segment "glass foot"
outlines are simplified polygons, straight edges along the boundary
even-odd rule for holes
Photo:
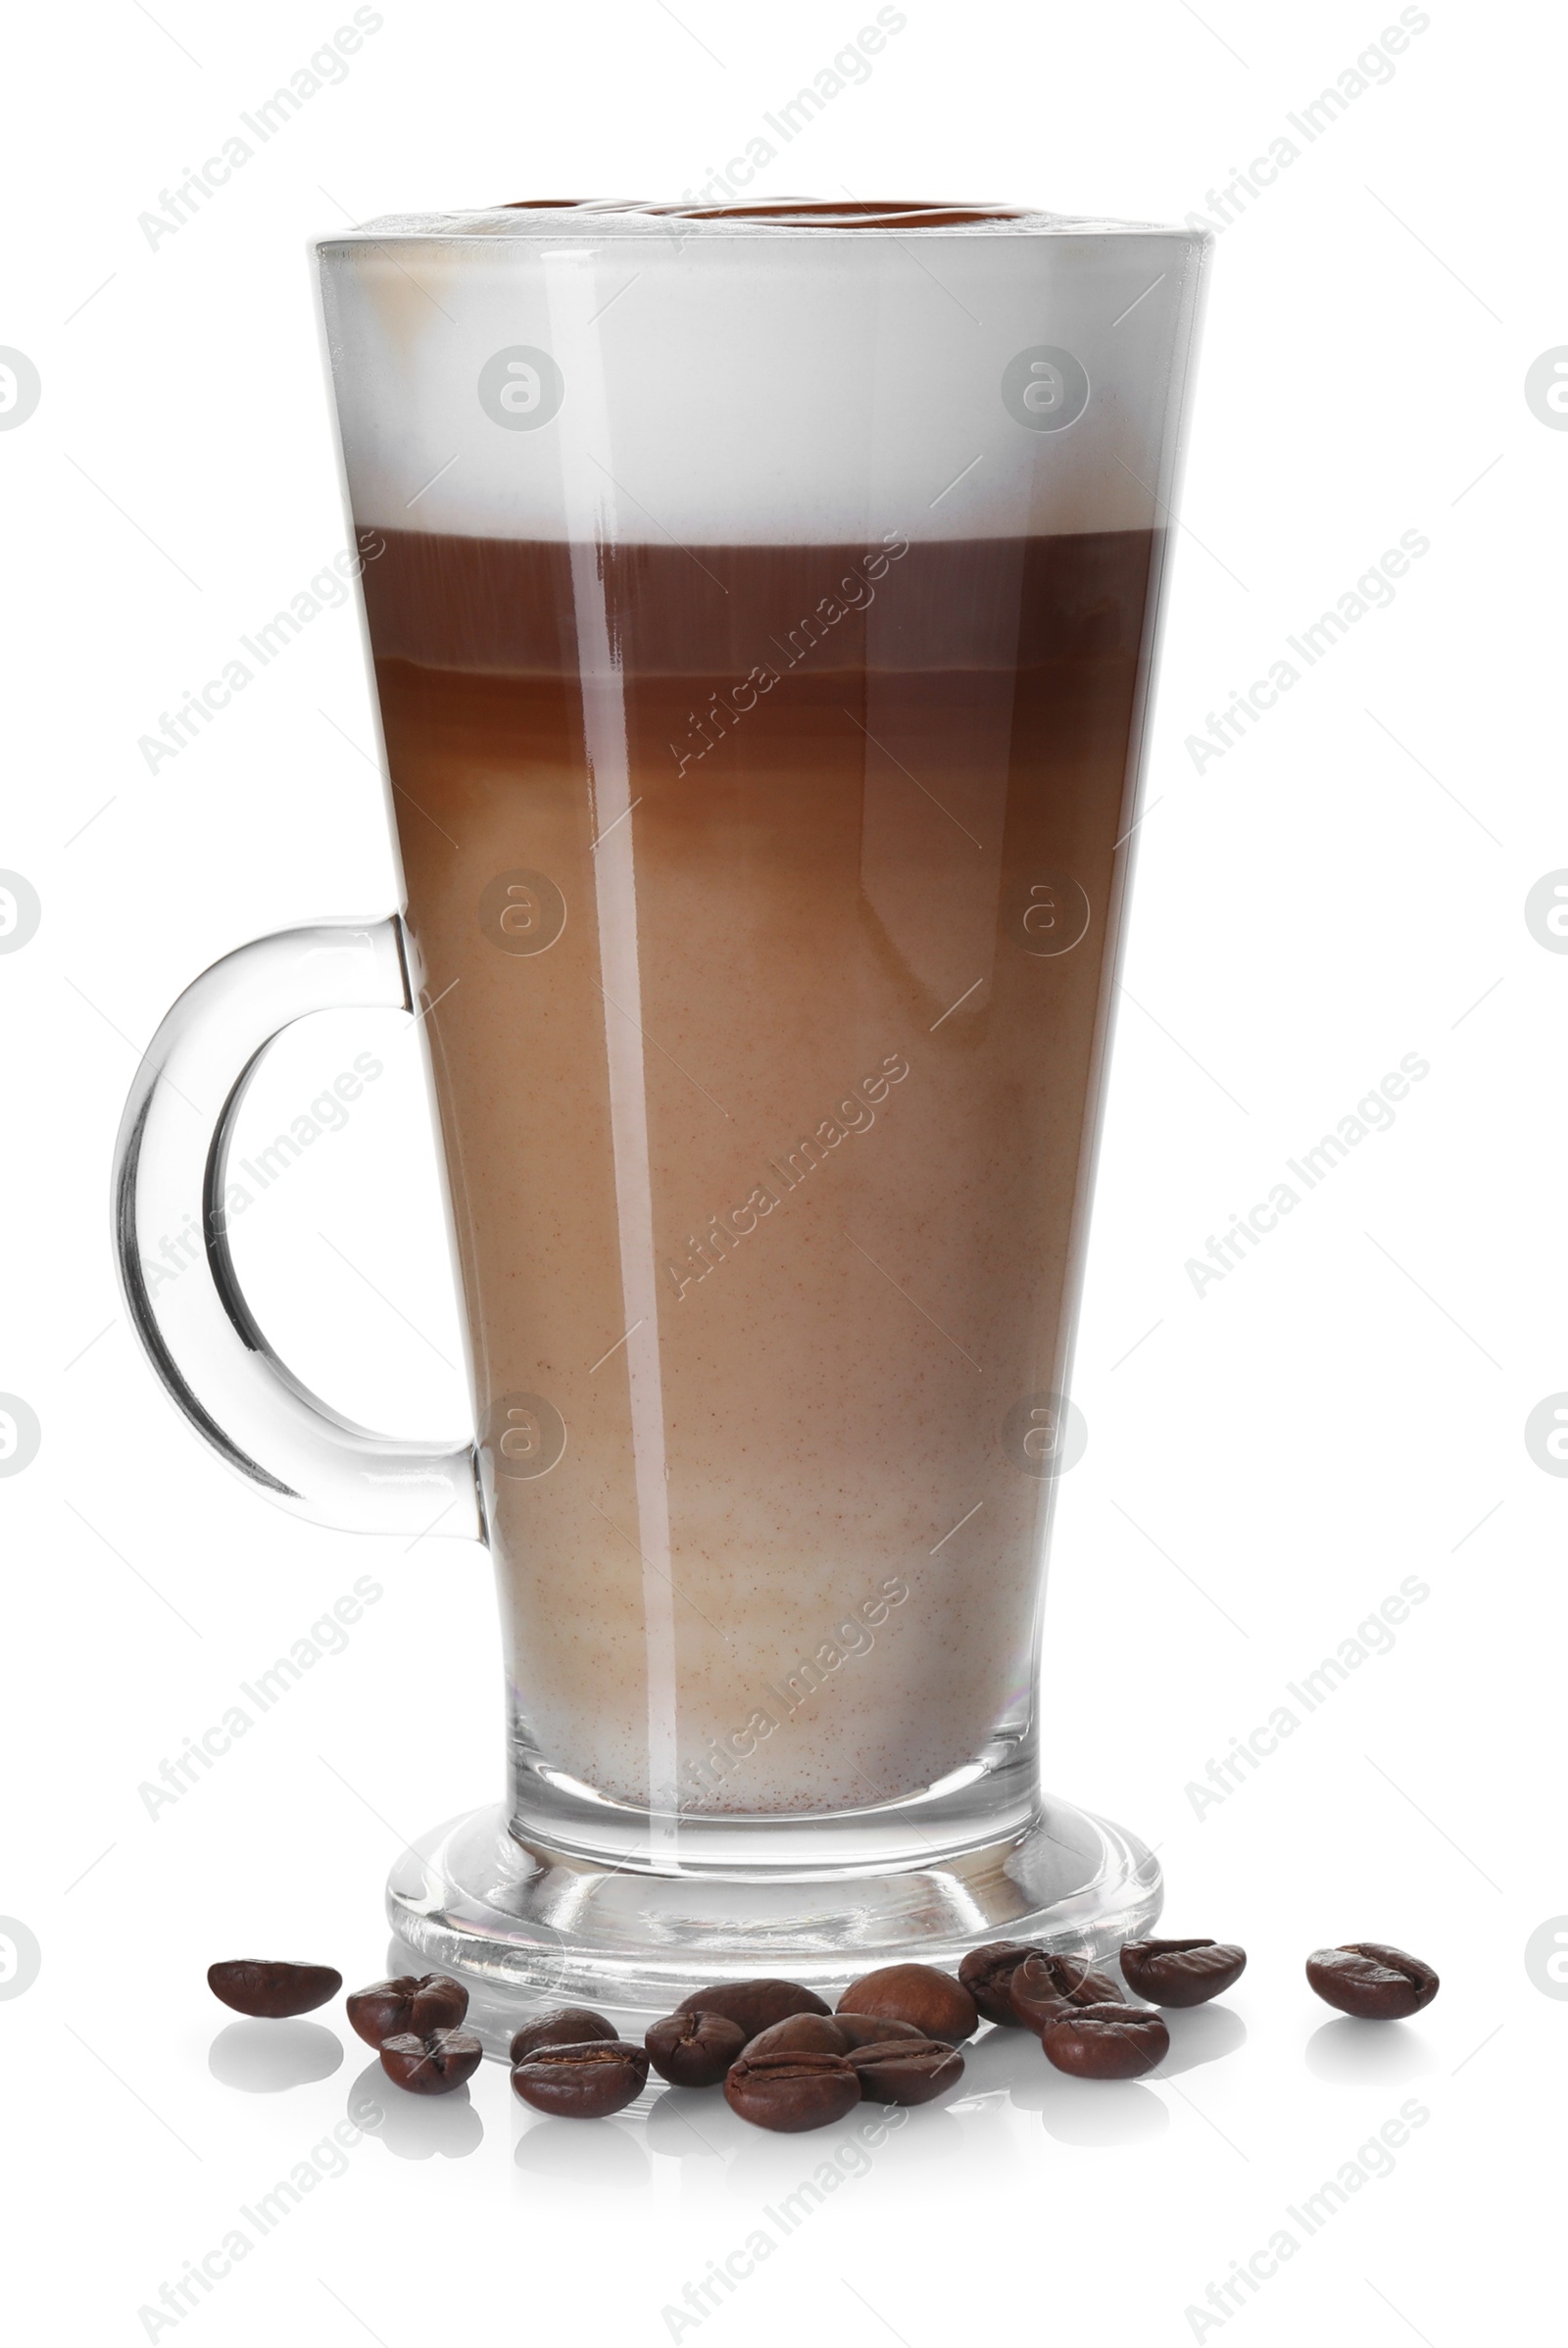
[[[499,1803],[449,1821],[401,1854],[387,1881],[387,1913],[396,1934],[427,1969],[450,1972],[492,1993],[474,2007],[496,2012],[495,2032],[504,2027],[506,1998],[599,2004],[652,2014],[666,2012],[693,1990],[719,1981],[770,1975],[795,1980],[831,1997],[858,1975],[896,1962],[924,1961],[953,1969],[971,1946],[1005,1936],[1102,1957],[1149,1931],[1162,1906],[1161,1871],[1142,1841],[1109,1822],[1047,1796],[1027,1825],[1005,1838],[925,1857],[919,1864],[882,1872],[679,1874],[610,1868],[515,1837]]]

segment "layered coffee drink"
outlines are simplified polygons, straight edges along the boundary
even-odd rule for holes
[[[365,577],[383,721],[450,1169],[519,1714],[565,1772],[623,1800],[647,1800],[650,1708],[675,1727],[664,1752],[682,1806],[783,1813],[906,1796],[961,1769],[1013,1729],[1030,1663],[1043,1513],[1068,1431],[1057,1397],[1078,1266],[1146,598],[1155,550],[1148,533],[785,548],[590,548],[392,532]],[[585,624],[616,648],[597,709],[582,684]],[[594,583],[591,616],[574,603],[574,573]]]
[[[862,266],[897,225],[791,231],[743,375],[714,358],[730,331],[730,273],[768,222],[758,218],[468,216],[444,245],[437,222],[409,270],[363,242],[327,256],[328,317],[416,977],[429,1040],[469,1331],[488,1533],[505,1623],[520,1812],[543,1785],[579,1806],[681,1819],[789,1821],[914,1803],[1022,1759],[1032,1766],[1034,1651],[1048,1508],[1083,1423],[1065,1396],[1161,549],[1168,376],[1187,303],[1168,245],[1098,234],[1055,244],[1038,215],[937,212],[925,270]],[[881,388],[849,417],[799,354],[831,348]],[[1019,274],[1019,222],[1049,256],[1051,301]],[[924,320],[950,295],[972,319],[932,341]],[[406,386],[399,403],[361,397],[361,380]]]

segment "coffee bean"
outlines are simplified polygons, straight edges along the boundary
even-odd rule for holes
[[[982,2018],[1002,2027],[1022,2027],[1007,1997],[1007,1986],[1014,1970],[1029,1957],[1047,1953],[1037,1945],[999,1941],[970,1950],[959,1964],[958,1979],[969,1991]]]
[[[482,2061],[482,2041],[473,2033],[453,2029],[439,2029],[421,2037],[410,2031],[389,2036],[379,2047],[380,2062],[387,2077],[405,2090],[421,2095],[439,2095],[454,2091],[470,2078]]]
[[[1118,2002],[1067,2007],[1046,2023],[1041,2038],[1047,2057],[1056,2068],[1078,2078],[1098,2079],[1129,2079],[1152,2070],[1169,2050],[1169,2032],[1158,2013]]]
[[[934,1967],[919,1963],[906,1963],[879,1969],[853,1981],[838,2003],[844,2011],[909,2022],[929,2037],[955,2043],[972,2036],[978,2026],[979,2017],[974,1998],[959,1981]]]
[[[847,2057],[858,2077],[863,2098],[888,2104],[914,2105],[928,2102],[956,2084],[963,2075],[964,2058],[956,2048],[942,2042],[902,2039],[865,2044]]]
[[[406,2033],[423,2038],[438,2029],[456,2029],[467,2015],[468,1990],[449,1976],[397,1977],[351,1993],[345,2004],[351,2027],[367,2043],[378,2048],[389,2036]]]
[[[521,2060],[512,2071],[512,2086],[519,2098],[534,2108],[559,2117],[591,2119],[611,2115],[634,2101],[646,2083],[650,2060],[648,2049],[618,2038],[538,2049]]]
[[[1207,1938],[1178,1939],[1171,1938],[1125,1944],[1120,1952],[1121,1971],[1135,1994],[1170,2008],[1188,2008],[1200,2005],[1231,1988],[1245,1969],[1248,1957],[1240,1945],[1219,1943]]]
[[[539,2048],[619,2038],[619,2032],[613,2024],[594,2010],[568,2007],[548,2011],[535,2017],[515,2031],[510,2043],[510,2061],[514,2066]]]
[[[719,2084],[733,2061],[741,2054],[747,2043],[742,2026],[724,2016],[700,2011],[669,2015],[654,2023],[646,2032],[645,2043],[654,2069],[670,2084],[690,2088],[704,2088]],[[817,2021],[815,2017],[794,2017],[797,2023]],[[775,2028],[789,2029],[793,2023],[785,2023]]]
[[[834,2013],[831,2026],[839,2032],[847,2050],[852,2051],[865,2045],[896,2039],[924,2040],[926,2034],[913,2024],[889,2016],[846,2011]]]
[[[1318,1995],[1337,2009],[1355,2018],[1378,2021],[1406,2018],[1424,2009],[1438,1994],[1439,1977],[1427,1962],[1392,1946],[1375,1943],[1353,1943],[1316,1950],[1306,1961],[1306,1977]]]
[[[913,2025],[884,2016],[835,2012],[831,2017],[804,2014],[790,2017],[762,2031],[747,2043],[745,2052],[758,2054],[786,2051],[846,2053],[861,2045],[896,2038],[924,2042],[926,2034]]]
[[[861,2100],[861,2082],[851,2062],[841,2054],[782,2050],[753,2058],[747,2051],[732,2066],[723,2084],[727,2102],[742,2119],[778,2132],[799,2132],[837,2123]]]
[[[337,1994],[342,1985],[342,1976],[330,1967],[288,1961],[233,1960],[211,1965],[207,1977],[211,1989],[225,2005],[247,2016],[274,2019],[289,2018],[313,2011]]]
[[[839,2017],[799,2013],[771,2026],[745,2043],[744,2052],[759,2055],[782,2051],[844,2054],[852,2043],[850,2034],[840,2027]],[[880,2035],[883,2026],[879,2023],[868,2023],[867,2027]]]
[[[749,2039],[774,2024],[797,2013],[828,2014],[831,2009],[815,1992],[797,1983],[783,1980],[764,1978],[743,1981],[720,1983],[700,1990],[681,2000],[675,2009],[677,2013],[700,2011],[721,2015],[739,2024]]]
[[[1050,2021],[1076,2008],[1123,2002],[1120,1988],[1108,1975],[1095,1969],[1087,1958],[1049,1952],[1028,1958],[1011,1973],[1006,1993],[1020,2025],[1040,2032]]]

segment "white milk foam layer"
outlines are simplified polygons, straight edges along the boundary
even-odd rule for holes
[[[353,514],[361,525],[482,536],[699,544],[843,544],[895,532],[920,540],[1150,528],[1165,520],[1177,462],[1167,395],[1193,331],[1203,236],[1026,214],[954,227],[846,227],[567,209],[388,220],[319,245],[326,320]]]

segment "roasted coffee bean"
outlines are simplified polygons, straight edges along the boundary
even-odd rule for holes
[[[613,2024],[594,2010],[568,2007],[548,2011],[535,2017],[515,2031],[510,2043],[510,2061],[514,2066],[540,2048],[618,2038],[619,2032]]]
[[[1029,1957],[1047,1953],[1037,1945],[999,1941],[970,1950],[959,1964],[958,1979],[969,1991],[982,2018],[1003,2027],[1022,2027],[1006,1993],[1012,1973]]]
[[[1306,1977],[1318,1995],[1340,2011],[1359,2019],[1381,2021],[1406,2018],[1424,2009],[1437,1996],[1440,1977],[1427,1962],[1387,1944],[1355,1943],[1316,1950],[1306,1961]]]
[[[1095,1969],[1087,1958],[1052,1952],[1027,1958],[1014,1970],[1007,1982],[1007,1995],[1020,2025],[1040,2032],[1049,2022],[1065,2012],[1094,2005],[1123,2002],[1121,1989],[1109,1976]]]
[[[827,2014],[832,2009],[812,1990],[786,1980],[764,1978],[742,1981],[719,1983],[693,1993],[676,2005],[676,2013],[700,2011],[721,2015],[739,2024],[749,2039],[774,2024],[797,2013]]]
[[[407,2033],[423,2038],[440,2029],[457,2029],[467,2013],[468,1991],[454,1979],[434,1974],[421,1977],[397,1977],[351,1993],[346,2002],[347,2016],[355,2032],[377,2049],[390,2036]]]
[[[864,2099],[890,2104],[912,2105],[928,2102],[956,2084],[964,2073],[964,2056],[955,2047],[939,2041],[900,2039],[871,2043],[854,2050],[847,2058],[857,2073]]]
[[[925,2033],[912,2025],[883,2016],[835,2012],[831,2017],[805,2014],[789,2017],[749,2040],[745,2052],[758,2054],[784,2051],[846,2053],[864,2044],[895,2038],[924,2041]]]
[[[1124,1979],[1137,1995],[1170,2008],[1188,2008],[1200,2005],[1231,1988],[1246,1968],[1247,1954],[1239,1945],[1222,1943],[1205,1938],[1181,1939],[1169,1938],[1125,1944],[1119,1954]]]
[[[542,2048],[524,2057],[512,2071],[512,2086],[520,2099],[536,2109],[559,2117],[591,2119],[611,2115],[632,2102],[645,2086],[651,2058],[647,2049],[619,2038]]]
[[[959,1981],[930,1965],[906,1963],[877,1970],[853,1981],[838,2003],[843,2011],[908,2022],[928,2037],[954,2043],[970,2037],[978,2028],[979,2017],[974,1998]]]
[[[439,2095],[454,2091],[469,2079],[482,2061],[483,2048],[477,2034],[454,2029],[439,2029],[423,2036],[410,2032],[391,2035],[378,2048],[382,2068],[388,2078],[405,2090],[421,2095]]]
[[[726,2100],[741,2119],[778,2132],[799,2132],[837,2123],[861,2100],[861,2082],[848,2058],[830,2053],[783,2050],[753,2057],[745,2052],[732,2066],[723,2084]]]
[[[782,2051],[844,2054],[852,2043],[850,2034],[841,2027],[838,2016],[797,2014],[771,2026],[745,2043],[745,2053],[759,2055]],[[880,2033],[881,2024],[867,2024]]]
[[[336,1995],[342,1985],[342,1976],[330,1967],[288,1961],[233,1960],[210,1966],[207,1977],[211,1990],[227,2006],[247,2016],[273,2019],[289,2018],[315,2010]]]
[[[672,2014],[655,2022],[646,2032],[645,2043],[654,2069],[668,2082],[679,2087],[702,2088],[717,2085],[747,2043],[742,2026],[727,2017],[699,2011],[685,2014]],[[816,2021],[816,2017],[794,2017],[795,2022]],[[793,2027],[787,2022],[780,2029]]]
[[[839,2032],[847,2051],[853,2052],[862,2046],[898,2039],[924,2040],[926,2034],[913,2024],[886,2015],[869,2015],[845,2010],[834,2014],[831,2025]]]
[[[1041,2039],[1049,2060],[1059,2070],[1079,2078],[1098,2079],[1130,2079],[1152,2070],[1169,2050],[1169,2032],[1159,2014],[1119,2001],[1078,2007],[1069,2005],[1046,2023]]]

